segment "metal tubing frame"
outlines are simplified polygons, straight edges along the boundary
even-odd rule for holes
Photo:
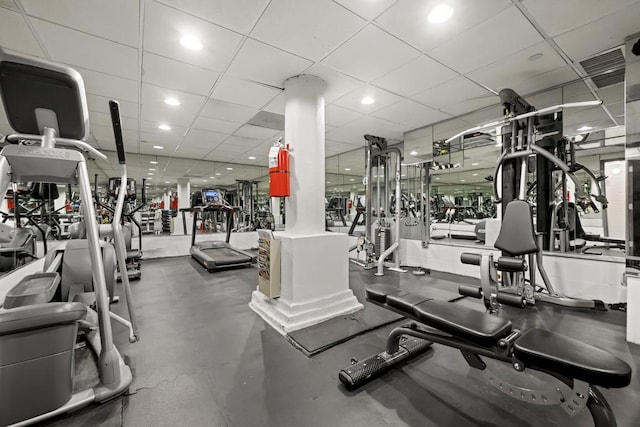
[[[117,386],[121,381],[122,374],[120,368],[117,351],[113,344],[113,336],[109,312],[109,306],[104,267],[99,241],[98,227],[96,220],[86,220],[86,227],[89,253],[91,261],[92,274],[100,334],[100,350],[98,367],[101,386],[109,388]],[[86,164],[86,159],[78,163],[78,181],[83,207],[86,213],[95,211]]]
[[[443,345],[478,356],[483,356],[506,363],[513,364],[513,360],[510,346],[503,350],[496,348],[481,347],[459,339],[454,336],[442,334],[435,329],[425,326],[418,328],[417,324],[410,326],[401,326],[392,330],[388,336],[386,344],[386,352],[390,355],[394,355],[400,350],[399,345],[402,336],[406,335]],[[617,425],[614,413],[604,396],[596,386],[588,385],[589,395],[586,405],[594,421],[595,427],[616,427]],[[541,372],[555,378],[574,390],[575,380],[564,376],[558,373],[546,370],[531,368],[533,370]]]
[[[134,342],[139,340],[139,332],[133,307],[133,301],[128,274],[126,259],[126,252],[124,239],[121,222],[125,199],[126,194],[127,172],[126,164],[120,164],[121,178],[121,184],[117,199],[114,215],[112,222],[113,237],[117,261],[121,274],[120,274],[126,301],[132,332],[130,336],[130,341]]]

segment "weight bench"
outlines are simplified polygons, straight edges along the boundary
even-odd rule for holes
[[[340,371],[339,379],[351,391],[402,362],[425,352],[435,343],[459,349],[469,366],[481,370],[489,383],[506,394],[525,402],[542,405],[560,405],[569,415],[574,415],[586,406],[590,411],[596,426],[616,426],[615,417],[605,398],[596,386],[608,388],[622,388],[627,386],[631,379],[631,368],[626,362],[606,351],[545,329],[531,329],[524,332],[514,329],[510,321],[473,309],[402,290],[390,285],[374,285],[366,289],[367,300],[413,320],[410,324],[396,328],[388,336],[386,350],[361,361],[352,360],[352,365]],[[545,373],[558,379],[562,384],[553,383],[545,390],[533,390],[510,384],[489,371],[480,355],[511,364],[515,371],[522,372],[527,368]]]

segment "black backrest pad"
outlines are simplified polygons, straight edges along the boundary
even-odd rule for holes
[[[85,120],[80,95],[81,91],[76,80],[66,74],[56,71],[3,60],[0,64],[0,88],[3,104],[11,127],[17,132],[38,135],[42,133],[36,118],[36,109],[52,110],[57,117],[57,136],[73,139],[83,139],[85,135]]]
[[[518,200],[513,200],[506,206],[502,221],[500,232],[494,246],[499,249],[513,256],[523,255],[537,252],[538,250],[533,223],[533,219],[530,205],[526,201]]]

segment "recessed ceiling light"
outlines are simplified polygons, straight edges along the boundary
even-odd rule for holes
[[[171,182],[169,181],[165,181],[166,184],[169,184]]]
[[[466,180],[465,179],[461,179],[460,182],[466,182]]]
[[[415,150],[414,150],[409,153],[409,154],[413,156],[417,155],[419,153]]]
[[[446,4],[439,4],[432,9],[428,16],[428,22],[435,24],[439,24],[444,22],[451,18],[455,10],[450,6]]]
[[[209,182],[207,180],[203,180],[203,182],[206,182],[204,183]]]
[[[156,149],[160,149],[160,150],[164,148],[163,146],[157,145],[153,145],[153,148]]]
[[[370,105],[374,103],[375,103],[375,99],[369,96],[365,96],[361,101],[361,104],[366,105]]]
[[[439,177],[434,178],[437,180],[438,180],[442,179]]]
[[[180,40],[180,44],[187,49],[192,50],[200,50],[204,47],[203,46],[202,42],[197,38],[196,37],[191,35],[183,36]]]
[[[478,173],[473,173],[472,176],[478,176]]]
[[[327,181],[327,184],[330,184],[332,182]]]
[[[148,171],[148,175],[153,176],[154,174],[155,173],[149,172]]]
[[[584,126],[581,127],[576,130],[579,132],[583,132],[588,131],[594,128],[589,126],[584,125]]]
[[[352,168],[346,168],[343,170],[348,171],[352,170],[350,169]]]
[[[254,156],[249,156],[248,159],[250,160],[254,160],[257,158]]]
[[[543,53],[536,53],[528,57],[529,62],[530,61],[534,61],[538,60],[544,56]]]
[[[355,179],[353,178],[351,178],[350,181],[355,181]]]
[[[151,171],[155,171],[155,168],[150,168],[147,170]]]
[[[480,164],[476,162],[471,164],[473,166],[477,166]]]
[[[180,101],[175,98],[169,97],[164,100],[164,103],[171,106],[178,106],[180,105]]]
[[[146,178],[149,180],[154,179],[152,177],[148,177],[150,178]]]
[[[165,124],[161,124],[157,127],[162,130],[167,131],[171,130],[171,127],[169,125]]]
[[[155,165],[159,164],[158,163],[157,161],[151,161],[148,163]]]
[[[234,169],[231,167],[228,167],[225,169],[230,171]]]
[[[221,175],[221,173],[217,173],[214,175],[219,176]]]

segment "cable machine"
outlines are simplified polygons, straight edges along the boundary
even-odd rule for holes
[[[395,147],[388,147],[387,140],[383,138],[370,135],[363,136],[367,142],[365,157],[366,161],[364,182],[365,186],[365,237],[358,240],[358,250],[365,250],[365,259],[363,265],[365,269],[377,268],[376,276],[382,276],[385,264],[393,271],[407,272],[400,268],[400,260],[397,252],[400,242],[400,210],[398,205],[391,217],[392,194],[396,201],[401,201],[401,190],[400,186],[402,155],[400,150]]]

